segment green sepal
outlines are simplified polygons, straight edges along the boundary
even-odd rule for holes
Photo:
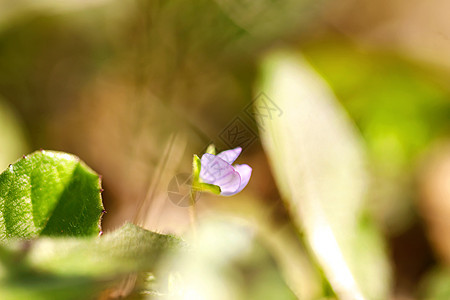
[[[216,150],[214,144],[210,144],[207,148],[205,153],[210,153],[208,154],[216,155]]]
[[[196,191],[207,191],[217,195],[220,195],[221,191],[220,187],[216,185],[205,183],[199,183],[197,184],[192,186],[192,189]]]
[[[202,182],[200,178],[201,164],[200,158],[196,155],[194,155],[193,157],[193,161],[192,182],[192,190],[195,191],[201,192],[203,191],[207,191],[212,193],[218,195],[222,192],[219,186]],[[209,149],[213,149],[215,153],[214,145],[213,147],[212,143],[208,148]]]
[[[193,158],[193,162],[192,179],[192,186],[198,185],[199,181],[201,167],[201,163],[200,158],[196,155],[194,154]]]

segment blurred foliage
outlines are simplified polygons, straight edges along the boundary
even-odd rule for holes
[[[415,198],[412,177],[418,161],[435,142],[448,137],[450,133],[450,89],[428,69],[392,54],[359,49],[348,41],[340,40],[323,40],[308,44],[303,47],[306,57],[331,86],[361,131],[367,147],[373,179],[371,198],[373,207],[381,224],[385,227],[385,231],[395,234],[405,230],[411,224],[414,214],[411,200]]]
[[[314,299],[342,294],[330,273],[349,269],[360,292],[376,298],[415,297],[420,276],[432,268],[420,260],[419,253],[427,244],[399,253],[416,272],[402,272],[396,246],[412,228],[425,227],[427,235],[419,238],[440,250],[436,265],[446,256],[446,200],[445,187],[450,176],[444,167],[435,171],[434,165],[443,166],[450,130],[450,107],[447,2],[435,0],[429,3],[392,1],[233,0],[195,1],[138,0],[54,1],[0,0],[0,170],[31,149],[48,148],[75,153],[104,176],[106,214],[103,225],[111,231],[130,219],[156,231],[185,233],[188,226],[188,212],[166,200],[167,184],[176,173],[190,172],[193,152],[199,154],[212,141],[222,150],[239,145],[223,136],[236,117],[242,121],[254,138],[253,144],[246,148],[242,159],[254,168],[253,178],[243,194],[219,203],[204,195],[199,203],[199,216],[222,209],[247,220],[258,232],[257,242],[250,236],[253,251],[238,254],[215,271],[216,256],[206,270],[214,280],[227,282],[237,295],[256,299],[274,294],[287,298]],[[295,61],[303,55],[307,61],[291,62],[305,72],[301,80],[292,80],[290,71],[278,78],[293,83],[281,97],[268,97],[280,104],[283,114],[274,130],[269,132],[250,117],[249,104],[268,89],[253,89],[265,52],[281,46],[294,51]],[[32,288],[45,289],[56,282],[61,287],[61,294],[41,294],[41,298],[58,297],[83,298],[90,290],[80,288],[93,279],[72,275],[54,278],[37,272],[41,282]],[[320,224],[324,219],[332,234],[324,242],[336,241],[347,265],[333,269],[333,259],[313,248],[306,224]],[[126,283],[137,288],[118,288],[132,299],[150,296],[172,297],[169,292],[161,295],[154,289],[155,281],[131,277]],[[434,298],[449,281],[447,276],[429,276],[425,298]],[[221,226],[224,236],[246,234],[248,227]],[[12,298],[27,292],[17,281],[6,282]],[[166,286],[177,286],[180,275],[172,274]],[[269,139],[284,146],[267,151]],[[264,151],[258,143],[258,126],[265,145]],[[307,107],[298,93],[314,100]],[[386,259],[385,242],[390,246],[391,262]],[[405,277],[411,279],[410,286],[399,286]],[[201,266],[205,262],[193,260],[189,267]],[[269,157],[275,172],[270,171],[265,155]],[[308,215],[308,204],[319,214]],[[389,268],[394,268],[391,292]],[[290,128],[291,135],[284,133],[284,126]],[[70,284],[72,296],[64,292]],[[283,150],[291,156],[279,155]]]
[[[5,169],[8,165],[8,164],[17,159],[18,156],[27,152],[28,147],[24,132],[23,127],[20,121],[12,110],[10,106],[8,105],[0,97],[0,170]]]
[[[44,238],[29,242],[15,242],[1,246],[0,264],[1,268],[0,287],[0,296],[4,299],[22,299],[28,297],[35,299],[91,299],[99,296],[100,292],[127,278],[127,274],[140,271],[153,270],[164,253],[174,252],[183,246],[183,242],[174,237],[157,234],[127,223],[121,228],[114,232],[101,237],[81,238]]]
[[[194,248],[189,252],[183,252],[164,263],[162,268],[173,272],[175,279],[166,283],[168,299],[256,299],[297,299],[288,287],[277,270],[275,262],[251,227],[238,219],[225,216],[215,216],[214,219],[204,220],[199,225]]]
[[[377,167],[388,175],[410,167],[413,160],[435,139],[447,136],[450,132],[450,105],[448,99],[450,91],[447,86],[430,76],[427,70],[406,60],[393,55],[360,50],[348,42],[342,41],[325,41],[312,43],[303,47],[306,56],[317,70],[329,83],[338,97],[343,103],[362,132],[367,142],[369,153],[375,161]]]
[[[217,212],[238,217],[236,221],[240,221],[242,226],[246,226],[250,232],[254,232],[258,241],[270,252],[289,288],[294,292],[298,299],[318,299],[324,296],[334,296],[327,280],[311,258],[302,238],[303,236],[289,218],[285,217],[281,220],[270,217],[275,214],[280,214],[280,207],[277,205],[260,205],[265,200],[246,194],[242,193],[230,198],[225,202],[217,202],[214,206],[214,212]]]
[[[430,271],[424,279],[419,289],[419,295],[420,299],[432,299],[437,300],[448,299],[450,296],[450,284],[449,286],[450,278],[450,274],[448,269],[442,267],[438,267]]]
[[[70,239],[47,239],[43,238],[33,243],[31,249],[27,252],[26,261],[29,265],[40,270],[62,275],[69,275],[101,277],[107,278],[140,270],[151,270],[158,262],[163,253],[177,250],[187,246],[178,238],[147,231],[135,225],[126,224],[119,229],[100,238]]]
[[[24,157],[10,166],[0,176],[0,232],[2,239],[0,246],[0,298],[5,299],[22,299],[28,297],[35,299],[65,299],[92,298],[109,285],[130,273],[147,270],[154,270],[156,264],[163,253],[167,254],[183,247],[182,241],[177,238],[147,231],[134,225],[128,224],[116,231],[99,238],[101,216],[103,212],[99,176],[86,166],[75,156],[64,153],[41,150]],[[54,236],[53,240],[42,236]],[[38,236],[42,238],[35,240]]]
[[[344,299],[385,299],[389,293],[390,283],[390,272],[383,242],[375,228],[366,220],[360,223],[365,195],[367,177],[361,141],[337,102],[324,84],[299,55],[281,52],[270,55],[263,63],[260,89],[266,92],[268,99],[258,99],[256,103],[256,115],[262,128],[262,142],[272,164],[280,191],[285,201],[290,203],[291,213],[298,226],[303,230],[310,247],[338,296]],[[276,105],[283,111],[282,115],[269,117],[270,110]]]

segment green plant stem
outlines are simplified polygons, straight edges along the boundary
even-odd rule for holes
[[[197,220],[197,214],[195,206],[195,200],[197,192],[197,191],[192,188],[191,187],[190,194],[190,203],[189,210],[190,224],[191,226],[194,239],[195,240],[197,240],[197,234],[196,230]]]

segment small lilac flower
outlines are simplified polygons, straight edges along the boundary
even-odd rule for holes
[[[241,146],[237,148],[225,151],[215,155],[208,153],[206,153],[202,156],[201,161],[200,180],[205,183],[215,185],[220,187],[220,194],[224,196],[230,196],[239,193],[248,183],[252,172],[252,168],[245,164],[232,166],[232,164],[240,154],[242,150]]]

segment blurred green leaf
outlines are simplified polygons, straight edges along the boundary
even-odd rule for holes
[[[0,281],[0,297],[4,300],[20,300],[24,299],[43,300],[53,299],[62,300],[95,299],[96,294],[98,296],[99,292],[107,286],[104,282],[98,282],[89,278],[77,277],[60,277],[48,275],[37,274],[33,276],[29,275],[11,280]]]
[[[261,136],[264,148],[269,156],[280,191],[290,207],[292,215],[300,228],[304,231],[307,242],[337,295],[343,299],[387,299],[390,285],[390,272],[382,238],[376,229],[368,223],[360,220],[365,197],[367,176],[365,169],[365,158],[357,132],[332,94],[320,78],[299,55],[280,52],[271,55],[263,62],[261,90],[268,97],[259,97],[256,103],[256,114],[261,130]],[[283,112],[280,116],[272,113],[276,108]]]
[[[131,272],[149,270],[157,263],[160,256],[166,251],[178,249],[184,245],[180,239],[169,235],[164,235],[149,231],[132,224],[126,224],[120,229],[101,237],[79,238],[41,238],[34,243],[28,254],[27,259],[28,264],[38,269],[60,274],[70,275],[109,276]]]
[[[27,153],[27,145],[24,134],[23,130],[22,125],[19,121],[14,112],[0,96],[0,170],[3,170],[12,161],[24,153]]]
[[[218,5],[229,17],[235,24],[249,33],[254,37],[267,40],[290,32],[296,29],[297,33],[302,30],[309,21],[320,12],[320,10],[327,1],[325,0],[316,1],[306,0],[285,0],[279,1],[267,0],[251,1],[245,2],[234,0],[214,0]]]
[[[449,90],[445,74],[432,75],[429,69],[423,68],[409,60],[383,51],[376,51],[365,49],[338,38],[329,36],[324,39],[307,44],[302,49],[308,60],[330,85],[355,122],[364,137],[372,173],[374,177],[369,195],[372,209],[385,232],[393,237],[405,231],[415,219],[414,190],[413,170],[426,151],[437,141],[448,138],[450,131],[450,113]]]
[[[24,157],[7,168],[0,176],[0,240],[5,240],[13,238],[33,238],[40,235],[49,236],[76,236],[97,235],[100,230],[100,219],[103,209],[102,201],[100,193],[101,186],[99,176],[75,156],[61,152],[45,151],[38,151]]]
[[[303,243],[299,238],[298,231],[294,224],[274,221],[270,216],[273,206],[265,206],[261,207],[262,199],[254,198],[245,193],[234,196],[223,205],[226,209],[234,214],[240,214],[244,218],[251,221],[248,225],[257,231],[260,238],[271,253],[287,284],[299,299],[318,299],[324,296],[322,285],[327,284],[314,262],[310,259],[309,254]]]
[[[87,7],[98,6],[105,3],[110,0],[101,0],[79,1],[66,1],[44,0],[40,1],[20,0],[0,0],[0,28],[9,22],[13,21],[20,16],[39,11],[47,13],[63,12],[77,10],[87,8]]]
[[[436,267],[425,276],[419,287],[420,298],[419,296],[418,299],[422,299],[445,300],[450,299],[450,269],[443,267]]]
[[[25,295],[34,299],[67,299],[94,298],[94,292],[98,292],[113,283],[124,275],[134,272],[143,271],[153,271],[162,255],[184,247],[184,243],[176,237],[154,233],[131,224],[127,224],[118,230],[100,237],[87,237],[83,238],[67,237],[49,238],[44,237],[32,242],[13,242],[1,248],[0,260],[3,270],[0,282],[0,296],[4,299],[21,299]]]
[[[448,101],[448,86],[442,86],[422,69],[407,61],[396,56],[371,52],[365,52],[344,42],[328,41],[305,46],[305,55],[314,67],[329,83],[358,125],[367,141],[369,153],[376,162],[378,168],[382,168],[384,172],[395,172],[400,168],[408,167],[411,163],[429,144],[431,140],[447,134],[450,128],[450,105]]]
[[[213,299],[218,300],[239,299],[263,299],[290,300],[296,298],[283,279],[270,253],[254,230],[239,218],[216,214],[215,216],[202,221],[197,229],[195,243],[190,251],[179,252],[179,255],[169,257],[163,264],[163,268],[173,273],[167,282],[159,281],[160,291],[167,286],[165,293],[169,296],[161,299]]]

